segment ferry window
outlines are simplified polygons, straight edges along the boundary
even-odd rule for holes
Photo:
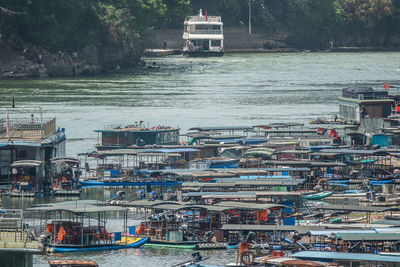
[[[208,25],[195,25],[196,30],[201,29],[208,29]]]
[[[220,25],[213,25],[212,28],[214,30],[220,30],[221,29]]]
[[[104,132],[103,135],[105,138],[111,138],[112,137],[112,133],[108,132]]]
[[[211,46],[221,46],[221,40],[212,40],[211,42]]]

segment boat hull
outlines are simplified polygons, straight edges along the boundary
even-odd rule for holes
[[[184,51],[183,54],[184,55],[191,57],[220,57],[224,55],[224,52],[220,52],[206,51],[201,52],[199,51],[195,51],[191,52],[187,51]]]
[[[330,192],[316,193],[318,194],[303,195],[302,198],[308,200],[319,200],[330,196],[334,193],[329,191]]]
[[[111,245],[105,246],[85,247],[58,247],[51,246],[50,249],[55,253],[79,252],[88,251],[112,250],[124,249],[129,248],[138,248],[145,244],[148,240],[148,238],[143,238],[135,242],[130,244],[124,245]]]
[[[196,245],[192,245],[176,244],[158,243],[147,243],[146,242],[145,247],[153,247],[166,248],[170,248],[187,249],[196,249]]]
[[[182,184],[182,182],[177,182],[179,181],[173,182],[174,181],[164,182],[158,182],[154,181],[148,182],[104,182],[92,180],[93,181],[79,181],[82,187],[101,186],[107,187],[108,186],[119,186],[123,187],[130,186],[144,186],[148,185],[153,186],[176,186]]]

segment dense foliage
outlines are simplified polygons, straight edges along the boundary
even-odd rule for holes
[[[66,49],[82,47],[88,44],[98,45],[109,41],[128,49],[143,33],[155,28],[181,28],[185,17],[195,13],[201,8],[208,11],[208,15],[222,15],[225,26],[248,25],[249,5],[252,10],[252,25],[259,31],[271,32],[279,30],[288,34],[288,39],[292,44],[303,47],[324,47],[332,40],[337,45],[389,46],[398,43],[400,24],[400,0],[5,0],[4,0],[0,0],[0,30],[2,42],[6,42],[16,48],[22,49],[27,43],[52,49]]]
[[[134,39],[139,37],[148,30],[154,28],[181,24],[184,19],[190,12],[190,0],[1,0],[0,5],[2,9],[0,15],[0,28],[2,41],[20,49],[26,44],[32,44],[53,49],[64,49],[82,47],[88,44],[98,44],[108,41],[119,43],[128,48]]]
[[[252,24],[259,29],[271,32],[277,29],[283,30],[289,34],[289,41],[296,45],[310,48],[325,46],[332,40],[336,45],[389,46],[398,43],[400,24],[400,0],[274,0],[191,0],[192,9],[207,8],[210,14],[221,14],[226,26],[248,25],[248,10],[250,5],[252,9]]]

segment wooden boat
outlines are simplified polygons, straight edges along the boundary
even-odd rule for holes
[[[308,200],[319,200],[330,196],[334,193],[330,191],[325,191],[323,192],[314,193],[303,195],[302,198]]]
[[[152,241],[145,244],[145,247],[158,247],[169,248],[188,249],[196,249],[196,244],[197,246],[198,242],[181,242],[183,243],[175,242],[156,242]]]
[[[22,160],[18,161],[14,161],[11,165],[12,173],[11,181],[12,179],[12,185],[10,190],[7,194],[11,197],[33,197],[45,194],[46,193],[45,181],[45,177],[43,165],[43,161],[29,160]]]
[[[121,242],[117,242],[117,244],[111,245],[112,244],[95,246],[85,247],[54,247],[49,251],[52,252],[56,253],[73,252],[94,251],[105,250],[114,250],[130,248],[138,248],[145,244],[146,243],[148,239],[146,238],[137,238],[137,241],[129,244],[129,242],[125,244]]]
[[[103,187],[112,186],[144,186],[148,185],[153,186],[176,186],[182,184],[182,182],[180,181],[133,181],[125,180],[119,181],[117,180],[113,181],[97,180],[89,179],[87,180],[80,180],[79,182],[83,187],[100,186],[105,186]]]
[[[45,224],[43,229],[46,229],[42,236],[42,242],[49,252],[61,253],[66,252],[79,252],[88,251],[111,250],[142,247],[149,239],[132,236],[136,233],[135,227],[128,227],[125,223],[120,232],[109,233],[106,228],[107,212],[113,212],[115,217],[115,212],[122,212],[124,221],[127,221],[128,211],[126,208],[106,206],[104,202],[92,201],[90,200],[72,201],[40,205],[27,209],[33,212],[39,212],[46,217]],[[89,216],[90,220],[83,220]],[[127,230],[129,228],[129,234]]]
[[[96,261],[90,260],[67,260],[63,259],[61,260],[49,260],[48,262],[50,267],[98,267],[98,263]]]
[[[52,194],[56,196],[67,195],[69,196],[74,195],[79,196],[81,191],[78,184],[79,176],[80,171],[79,170],[80,161],[78,159],[70,157],[57,157],[51,159],[52,166],[52,175],[51,173],[52,178],[51,180]]]
[[[340,217],[336,218],[335,218],[331,220],[330,219],[330,223],[341,223],[342,222],[342,218]]]

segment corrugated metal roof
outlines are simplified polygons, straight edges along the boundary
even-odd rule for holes
[[[242,224],[224,224],[221,228],[221,230],[230,231],[285,231],[292,232],[296,231],[300,233],[300,234],[304,234],[310,231],[311,230],[322,230],[323,228],[324,227],[316,226],[307,226],[285,225],[264,225]]]
[[[180,153],[191,152],[195,152],[199,151],[199,149],[191,148],[173,148],[169,149],[155,149],[150,152],[170,153]]]
[[[247,126],[217,126],[213,127],[194,127],[187,129],[190,131],[195,131],[193,130],[202,131],[232,131],[237,130],[242,131],[249,130],[253,130],[253,127]]]
[[[288,206],[277,204],[263,204],[247,202],[231,201],[225,201],[215,204],[218,206],[233,207],[242,209],[259,210],[264,209],[281,208],[285,208]]]
[[[348,154],[367,155],[383,155],[390,154],[386,151],[381,149],[375,150],[364,150],[346,149],[323,149],[319,151],[323,153],[331,153]]]
[[[365,206],[349,205],[321,205],[323,206],[318,206],[317,209],[332,210],[342,210],[349,211],[368,212],[382,212],[388,209],[384,207]]]
[[[356,229],[348,230],[342,230],[333,229],[329,230],[315,231],[313,230],[308,232],[309,235],[314,236],[329,236],[333,234],[344,234],[342,233],[349,234],[356,234],[360,233],[365,234],[372,233],[376,233],[376,231],[374,230],[360,230]]]
[[[151,208],[155,206],[164,204],[168,204],[172,205],[173,204],[177,205],[181,205],[181,203],[174,201],[167,201],[157,200],[153,201],[143,200],[140,200],[136,201],[132,201],[127,204],[130,206],[140,207]]]
[[[374,232],[376,233],[340,233],[335,235],[336,239],[337,239],[345,241],[399,241],[400,239],[400,233],[378,233]]]
[[[327,260],[345,260],[350,261],[350,260],[354,261],[381,262],[387,262],[400,263],[400,256],[391,256],[383,255],[368,253],[355,253],[335,252],[313,251],[302,251],[294,254],[291,256],[298,258],[304,259]]]
[[[79,200],[75,201],[70,201],[55,203],[39,205],[34,206],[27,209],[27,210],[32,211],[43,211],[48,212],[61,210],[70,211],[76,213],[88,213],[95,212],[118,211],[125,211],[126,208],[111,206],[104,206],[104,202],[93,200]]]

